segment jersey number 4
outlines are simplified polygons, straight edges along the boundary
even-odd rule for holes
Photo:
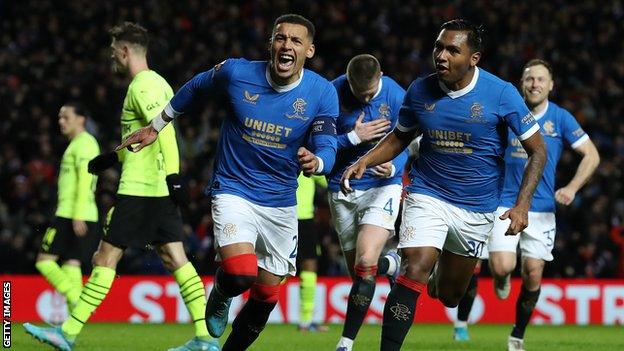
[[[392,206],[393,204],[393,200],[391,197],[386,203],[383,208],[383,209],[391,215],[393,215],[393,210]]]

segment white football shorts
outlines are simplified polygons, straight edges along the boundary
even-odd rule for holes
[[[333,223],[343,250],[344,251],[354,250],[356,246],[358,230],[360,225],[369,224],[381,227],[390,231],[390,233],[394,233],[395,227],[395,222],[398,217],[402,187],[399,183],[365,190],[355,190],[345,196],[342,192],[330,192],[328,196],[329,204]]]
[[[405,199],[399,236],[399,243],[398,248],[421,247],[434,247],[440,250],[445,250],[462,256],[482,258],[488,236],[493,226],[494,218],[494,212],[479,213],[460,208],[433,197],[421,194],[410,193]]]
[[[248,242],[254,245],[259,267],[278,276],[290,275],[294,276],[296,272],[296,260],[298,236],[298,224],[296,212],[296,206],[284,207],[266,207],[255,204],[238,196],[229,194],[219,194],[212,197],[212,216],[214,224],[215,247],[221,247],[237,243]]]
[[[489,239],[488,248],[490,252],[502,251],[515,253],[519,244],[522,257],[527,257],[549,261],[553,261],[552,250],[554,245],[556,230],[556,224],[555,213],[549,212],[528,212],[529,223],[527,228],[517,235],[509,236],[505,235],[510,223],[510,219],[500,220],[498,217],[510,208],[500,207],[497,210],[493,229]]]

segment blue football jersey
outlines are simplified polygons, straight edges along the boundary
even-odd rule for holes
[[[165,111],[175,116],[188,111],[194,102],[202,101],[210,93],[222,96],[218,101],[226,105],[229,111],[222,125],[215,162],[215,171],[209,190],[214,194],[231,194],[239,196],[261,206],[274,207],[294,206],[296,202],[297,177],[300,171],[297,153],[299,147],[305,146],[322,160],[323,167],[319,173],[326,174],[333,168],[337,146],[335,124],[339,109],[336,91],[331,83],[312,71],[305,69],[299,81],[286,86],[279,86],[272,82],[266,61],[248,61],[244,59],[228,59],[209,70],[199,74],[184,85],[174,96]]]
[[[392,124],[388,131],[392,131],[398,120],[398,114],[404,98],[405,90],[391,78],[382,75],[378,91],[370,101],[365,104],[356,99],[351,91],[345,74],[332,81],[337,91],[340,104],[340,113],[337,120],[338,150],[335,165],[329,176],[328,190],[333,191],[340,191],[340,179],[346,168],[355,162],[377,144],[379,140],[353,145],[346,135],[354,129],[356,120],[364,113],[363,122],[368,122],[381,118],[389,120]],[[350,179],[350,188],[362,190],[393,184],[401,184],[402,172],[408,156],[407,149],[392,161],[395,168],[394,176],[387,178],[381,178],[373,174],[371,170],[367,170],[361,179]]]
[[[409,87],[399,115],[398,129],[405,132],[418,128],[423,134],[420,146],[420,156],[410,171],[411,184],[407,187],[408,191],[434,197],[461,208],[476,212],[494,212],[499,203],[503,182],[504,162],[503,158],[507,142],[508,128],[523,141],[538,131],[539,127],[515,87],[482,69],[476,68],[471,84],[458,91],[450,91],[440,82],[435,74],[414,81]]]
[[[553,102],[549,102],[542,116],[535,116],[538,123],[546,145],[547,153],[547,159],[542,177],[534,194],[530,211],[535,212],[555,212],[555,185],[556,167],[563,149],[564,141],[575,148],[585,142],[589,137],[570,113]],[[517,198],[528,156],[521,144],[513,135],[509,135],[509,142],[505,154],[505,178],[501,202],[501,206],[508,207],[513,207]]]

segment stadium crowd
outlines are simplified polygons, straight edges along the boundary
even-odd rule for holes
[[[308,66],[331,80],[344,72],[347,61],[357,53],[370,53],[379,58],[385,73],[406,87],[410,81],[431,71],[432,35],[445,20],[463,16],[484,24],[486,43],[481,66],[507,80],[518,83],[523,63],[536,56],[551,61],[555,71],[555,90],[550,98],[572,112],[599,148],[602,161],[592,181],[579,192],[572,206],[557,208],[558,229],[553,263],[546,266],[546,277],[624,277],[624,105],[624,44],[618,34],[624,32],[624,1],[571,3],[561,0],[547,2],[485,1],[384,1],[382,6],[373,1],[248,1],[172,2],[159,0],[98,2],[83,0],[64,2],[40,0],[24,2],[0,1],[0,105],[2,109],[0,163],[0,260],[2,273],[35,273],[34,261],[42,235],[53,216],[56,202],[56,179],[60,157],[67,144],[57,126],[57,110],[66,100],[82,100],[92,112],[89,128],[99,140],[102,151],[112,150],[119,141],[119,118],[127,81],[111,72],[108,29],[124,20],[140,22],[151,32],[150,65],[176,88],[194,75],[229,57],[266,58],[266,42],[274,17],[287,12],[301,13],[316,22],[316,56]],[[191,114],[176,121],[182,163],[181,172],[189,186],[191,200],[184,212],[187,251],[201,274],[215,272],[209,199],[203,192],[211,177],[216,141],[227,109],[209,100]],[[338,244],[330,226],[326,202],[322,193],[317,196],[319,229],[324,235],[320,275],[345,274]],[[121,273],[165,273],[154,254],[139,251],[127,254],[117,270]],[[115,196],[119,170],[114,168],[100,176],[97,195],[103,219]],[[567,150],[560,161],[557,178],[560,185],[571,178],[576,167],[575,154]]]

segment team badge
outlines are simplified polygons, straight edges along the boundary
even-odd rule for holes
[[[483,107],[480,103],[476,102],[475,102],[471,105],[470,112],[471,114],[469,120],[468,118],[468,123],[486,123],[486,119],[484,117]]]
[[[378,111],[380,115],[380,118],[389,119],[390,115],[390,108],[387,104],[383,103],[382,103],[379,108]]]
[[[410,320],[411,316],[411,312],[408,306],[400,303],[397,303],[389,308],[392,313],[393,313],[393,317],[397,320],[402,321],[406,321]]]
[[[234,236],[237,232],[237,228],[235,224],[231,223],[227,223],[222,230],[225,235],[229,237]]]
[[[555,136],[558,134],[555,132],[554,123],[550,120],[546,120],[548,121],[545,121],[542,127],[543,131],[544,131],[544,135],[549,136]]]
[[[400,235],[401,239],[406,240],[404,241],[409,241],[414,239],[416,233],[414,227],[410,226],[408,226],[404,228],[406,229],[400,231]]]
[[[435,108],[435,103],[430,104],[424,103],[424,107],[426,111],[431,112],[433,112]]]
[[[285,116],[290,119],[300,119],[305,121],[309,119],[309,117],[304,116],[305,110],[305,106],[307,105],[306,101],[302,98],[297,98],[293,104],[292,103],[293,110],[293,114],[290,114],[286,113]]]
[[[364,295],[360,294],[355,294],[352,298],[352,302],[357,306],[366,306],[370,305],[371,301],[372,300],[368,297]]]
[[[252,94],[245,90],[244,93],[244,101],[252,104],[256,104],[256,103],[259,98],[259,94]]]

